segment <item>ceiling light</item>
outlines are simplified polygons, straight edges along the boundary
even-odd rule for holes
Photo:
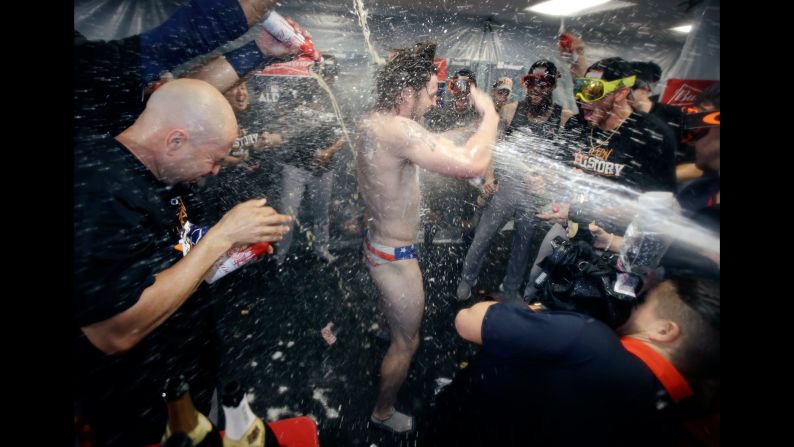
[[[549,15],[560,16],[571,16],[581,11],[609,2],[611,0],[549,0],[527,8],[525,10]]]
[[[671,28],[670,29],[677,32],[682,33],[688,33],[692,30],[692,26],[691,24],[689,25],[685,25],[677,27]]]

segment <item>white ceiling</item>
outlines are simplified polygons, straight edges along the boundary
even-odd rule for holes
[[[620,34],[629,31],[653,36],[658,39],[684,42],[685,35],[673,32],[669,28],[692,22],[699,8],[694,8],[686,13],[687,3],[699,0],[622,0],[623,4],[632,2],[633,6],[605,11],[584,16],[565,18],[566,27],[586,34],[596,31],[608,35]],[[526,7],[544,0],[361,0],[371,16],[401,16],[430,14],[472,16],[484,19],[491,17],[495,22],[513,23],[521,25],[541,25],[558,26],[561,18],[525,11]],[[187,0],[74,0],[75,27],[88,35],[93,33],[92,26],[114,27],[114,38],[135,33],[147,28],[146,23],[156,24],[167,17]],[[277,5],[277,9],[301,9],[314,12],[326,12],[330,14],[349,14],[354,11],[354,0],[282,0]],[[706,0],[718,5],[720,0]]]
[[[619,3],[629,3],[633,6],[616,9],[608,9],[604,11],[577,17],[565,17],[565,29],[571,29],[592,37],[594,33],[606,36],[624,34],[636,35],[641,38],[651,36],[660,41],[677,42],[682,45],[687,35],[674,32],[669,29],[693,22],[701,11],[704,2],[718,5],[720,0],[623,0]],[[526,7],[539,3],[545,0],[362,0],[370,17],[381,15],[390,16],[421,16],[426,14],[472,16],[484,19],[491,17],[496,23],[510,23],[533,26],[542,25],[559,27],[562,18],[525,11]],[[288,0],[283,2],[282,8],[298,9],[303,8],[334,13],[352,13],[354,0]],[[697,3],[699,7],[687,9],[691,1]]]

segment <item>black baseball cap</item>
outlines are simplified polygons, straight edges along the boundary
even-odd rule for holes
[[[619,57],[613,57],[600,60],[590,66],[585,73],[585,77],[597,78],[606,81],[612,81],[629,77],[635,75],[635,70],[632,63]]]

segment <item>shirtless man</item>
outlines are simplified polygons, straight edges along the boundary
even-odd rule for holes
[[[490,162],[492,145],[495,141],[499,118],[488,95],[472,87],[471,95],[476,109],[483,118],[478,130],[462,147],[447,138],[428,131],[416,122],[436,103],[438,79],[433,61],[436,45],[431,43],[419,43],[414,46],[396,51],[394,56],[377,75],[377,100],[374,110],[364,117],[359,128],[357,144],[357,162],[359,187],[370,215],[368,233],[364,241],[363,253],[373,280],[381,295],[381,308],[385,314],[391,334],[390,346],[381,365],[379,395],[370,420],[378,426],[401,434],[414,429],[413,417],[396,411],[394,406],[398,392],[407,375],[411,360],[419,345],[419,330],[424,308],[424,294],[421,274],[414,245],[420,222],[419,211],[420,196],[417,167],[459,178],[471,178],[483,175]]]

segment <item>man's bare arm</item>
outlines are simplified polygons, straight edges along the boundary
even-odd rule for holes
[[[478,129],[463,146],[457,145],[448,138],[429,132],[417,123],[406,118],[397,117],[398,126],[388,126],[383,130],[393,142],[392,146],[399,148],[401,156],[428,170],[459,178],[482,177],[490,163],[492,147],[495,142],[499,118],[494,109],[492,101],[487,95],[472,87],[472,96],[476,107],[483,117]]]
[[[482,345],[482,326],[485,315],[489,307],[498,303],[494,301],[487,301],[478,303],[469,308],[459,311],[455,319],[455,326],[458,333],[463,339],[477,344]]]
[[[157,274],[154,284],[145,289],[136,303],[128,309],[110,318],[81,328],[88,339],[93,345],[106,354],[122,353],[132,348],[173,314],[196,290],[213,264],[232,246],[267,241],[278,241],[288,229],[284,224],[290,220],[289,216],[279,214],[270,207],[265,207],[264,199],[248,201],[238,205],[227,213],[186,256],[170,267]]]

